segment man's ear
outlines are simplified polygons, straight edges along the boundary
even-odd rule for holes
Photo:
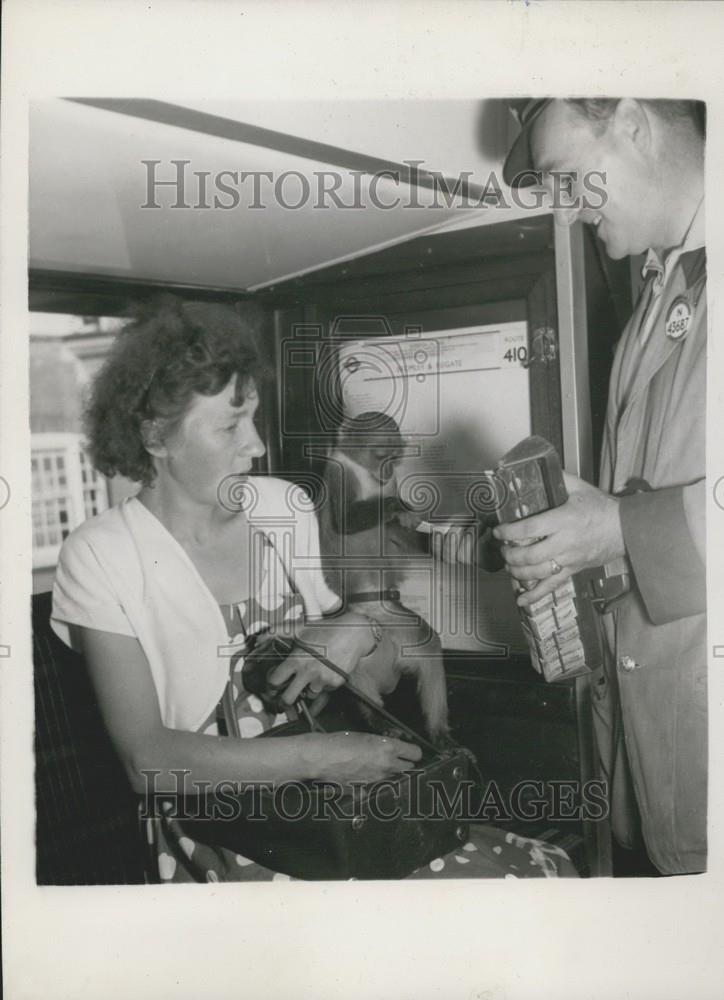
[[[141,436],[144,447],[149,454],[160,459],[167,456],[167,449],[162,436],[160,424],[158,420],[144,420],[141,424]]]
[[[652,141],[651,123],[645,107],[641,101],[631,98],[623,98],[618,103],[615,110],[613,123],[619,137],[629,142],[642,152],[650,149]]]

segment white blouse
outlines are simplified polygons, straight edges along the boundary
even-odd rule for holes
[[[228,634],[221,610],[185,550],[155,516],[137,498],[130,498],[82,524],[68,537],[61,550],[53,592],[52,627],[61,640],[71,647],[70,624],[137,638],[149,662],[165,726],[195,732],[218,703],[229,675]],[[308,497],[296,484],[270,477],[249,477],[247,482],[255,501],[246,514],[252,524],[263,531],[275,548],[304,603],[306,617],[315,618],[338,607],[340,600],[327,586],[322,573],[317,520]]]

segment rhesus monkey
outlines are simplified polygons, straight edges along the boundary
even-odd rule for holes
[[[421,520],[399,497],[397,473],[405,444],[396,420],[380,412],[370,411],[345,420],[338,429],[336,440],[328,455],[324,475],[327,495],[320,519],[322,551],[328,582],[343,598],[346,607],[370,616],[383,626],[383,639],[374,654],[361,662],[354,675],[354,682],[378,703],[396,688],[401,676],[414,676],[424,721],[432,741],[440,741],[448,734],[447,697],[440,639],[428,623],[399,603],[398,588],[413,557],[424,553],[421,536],[414,530]],[[377,725],[375,714],[362,705],[367,722]]]

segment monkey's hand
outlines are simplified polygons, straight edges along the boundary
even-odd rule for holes
[[[405,510],[407,509],[398,511],[395,519],[400,525],[402,527],[408,530],[414,530],[425,520],[420,515],[411,510]]]

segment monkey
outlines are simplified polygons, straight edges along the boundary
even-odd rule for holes
[[[330,588],[343,599],[339,612],[348,609],[365,615],[383,627],[376,649],[359,663],[351,680],[371,701],[381,706],[396,690],[401,679],[408,678],[416,682],[418,704],[425,729],[432,742],[442,748],[451,744],[448,718],[446,682],[440,638],[427,621],[401,604],[399,590],[412,563],[427,554],[446,561],[473,562],[492,573],[502,567],[499,544],[494,540],[491,529],[497,522],[493,515],[477,517],[476,533],[468,534],[468,542],[477,535],[477,549],[460,558],[460,549],[454,548],[454,559],[446,549],[448,525],[436,533],[399,495],[398,471],[406,445],[397,422],[379,411],[369,411],[343,421],[328,452],[323,473],[324,495],[319,518],[323,570]],[[276,661],[274,652],[255,658],[252,653],[244,667],[247,687],[278,711],[282,711],[265,679]],[[350,699],[348,705],[357,709],[370,729],[404,738],[405,734],[388,729],[384,719],[363,703]],[[310,702],[313,715],[322,709],[330,697],[324,692]]]
[[[378,705],[395,690],[401,677],[414,678],[426,732],[434,743],[442,745],[449,736],[446,683],[440,638],[426,621],[399,602],[399,587],[414,559],[425,553],[425,539],[414,530],[422,520],[399,496],[398,470],[403,456],[404,440],[396,420],[380,411],[368,411],[340,423],[334,444],[328,453],[323,476],[327,499],[320,512],[320,534],[323,565],[329,585],[342,596],[345,607],[369,616],[382,626],[383,641],[369,658],[362,661],[354,673],[353,682]],[[363,705],[359,706],[371,727],[380,728],[374,712]]]

